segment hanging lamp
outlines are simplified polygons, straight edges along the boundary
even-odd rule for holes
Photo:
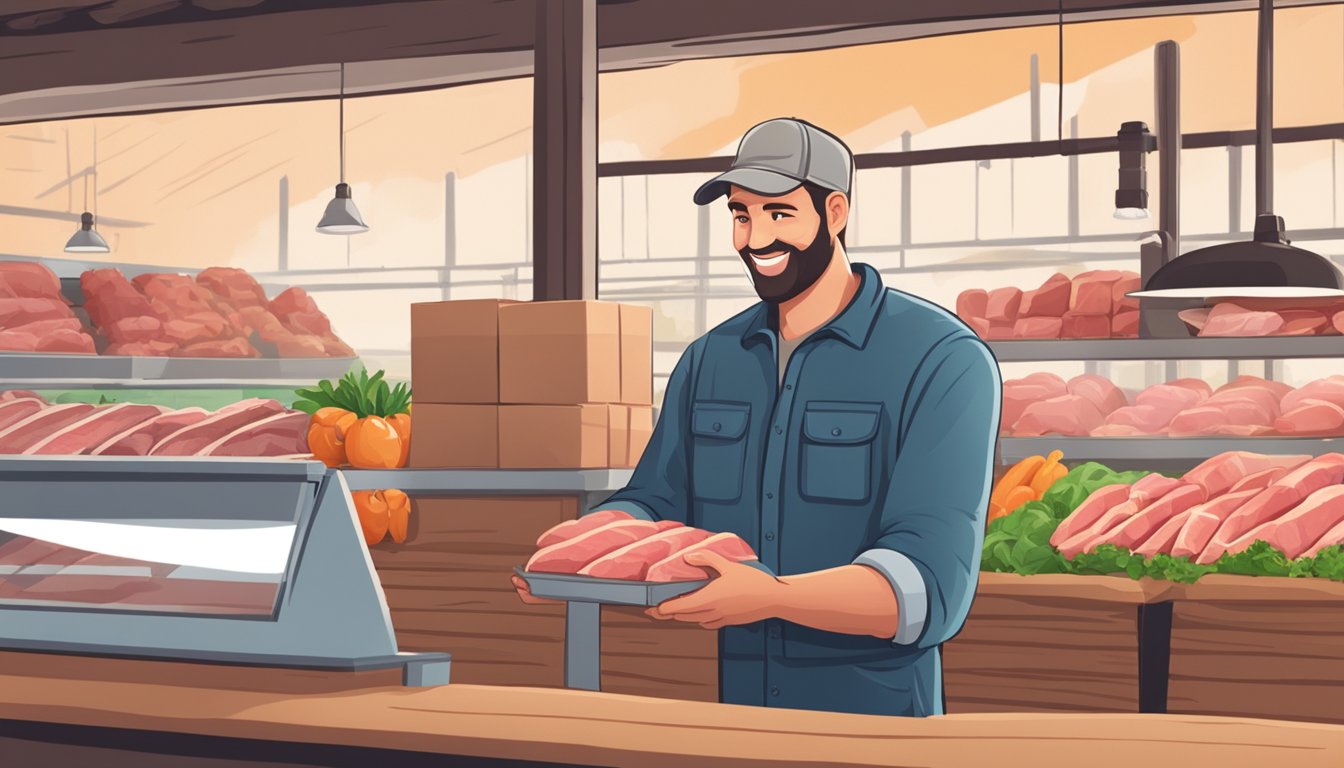
[[[1323,298],[1344,296],[1344,276],[1330,260],[1315,253],[1292,246],[1285,235],[1283,219],[1273,213],[1272,185],[1273,161],[1272,124],[1273,0],[1260,0],[1257,55],[1257,134],[1256,179],[1257,213],[1252,240],[1209,246],[1178,256],[1155,272],[1143,291],[1129,293],[1131,297],[1205,299],[1234,298]]]
[[[88,186],[89,173],[84,176],[84,212],[80,215],[81,226],[71,237],[64,248],[65,252],[74,253],[110,253],[110,248],[106,241],[95,229],[95,215],[89,211]],[[97,205],[97,144],[95,127],[93,151],[93,161],[91,173],[94,180],[94,204],[95,210]]]
[[[339,115],[340,176],[333,199],[329,202],[316,229],[318,233],[337,235],[348,235],[366,232],[369,228],[364,221],[352,199],[349,185],[345,181],[344,101],[345,70],[342,62],[340,70]]]

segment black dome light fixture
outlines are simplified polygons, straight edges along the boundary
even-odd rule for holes
[[[97,204],[97,139],[95,125],[93,136],[93,162],[90,170],[84,173],[84,210],[80,218],[80,227],[70,238],[64,248],[65,253],[110,253],[110,248],[107,242],[95,228]],[[94,190],[94,206],[91,212],[89,208],[89,176],[93,176]]]
[[[1283,219],[1273,213],[1272,77],[1273,51],[1273,0],[1260,0],[1258,25],[1256,193],[1257,213],[1252,240],[1209,246],[1178,256],[1156,271],[1143,290],[1128,295],[1140,298],[1211,299],[1228,298],[1324,298],[1344,296],[1344,276],[1330,260],[1318,254],[1291,245],[1285,234]]]

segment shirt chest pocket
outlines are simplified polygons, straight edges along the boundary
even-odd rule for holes
[[[873,451],[874,440],[878,433],[882,405],[878,403],[863,403],[811,401],[806,404],[803,420],[801,448],[800,493],[807,499],[819,501],[865,502],[871,498]]]
[[[692,492],[695,498],[708,501],[735,502],[741,498],[750,410],[749,404],[721,402],[697,402],[692,405],[691,429],[692,435]]]

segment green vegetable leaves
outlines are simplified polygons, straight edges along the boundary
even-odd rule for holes
[[[1290,565],[1285,555],[1263,540],[1257,540],[1245,550],[1237,554],[1224,553],[1215,564],[1219,573],[1259,576],[1289,576]]]
[[[293,407],[310,414],[324,407],[335,407],[355,413],[359,418],[374,416],[388,417],[408,412],[411,399],[411,391],[406,383],[398,383],[394,389],[384,379],[385,371],[379,371],[371,376],[362,367],[358,373],[348,372],[334,386],[330,380],[321,380],[314,389],[300,389],[295,391],[299,398]]]

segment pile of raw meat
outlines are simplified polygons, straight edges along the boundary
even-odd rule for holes
[[[1333,305],[1314,308],[1272,308],[1252,309],[1233,302],[1219,302],[1212,307],[1182,310],[1177,314],[1195,334],[1202,337],[1240,337],[1334,335],[1344,334],[1344,305]]]
[[[25,536],[14,536],[0,546],[0,565],[7,573],[0,585],[0,599],[129,606],[194,612],[267,615],[272,612],[279,587],[278,582],[254,581],[216,581],[177,576],[178,566],[118,557],[72,548]]]
[[[733,533],[714,533],[672,521],[653,522],[636,519],[623,512],[612,510],[601,510],[572,521],[562,523],[543,533],[536,543],[539,548],[524,569],[529,572],[584,575],[597,578],[657,582],[691,581],[709,578],[710,574],[702,568],[685,563],[683,557],[691,552],[706,550],[738,562],[756,559],[756,555],[744,541]]]
[[[1175,437],[1210,436],[1344,436],[1344,376],[1334,375],[1311,382],[1298,388],[1252,376],[1242,376],[1215,390],[1202,380],[1185,378],[1151,386],[1138,393],[1131,402],[1124,392],[1103,377],[1085,373],[1068,381],[1050,373],[1036,373],[1024,378],[1004,381],[1000,433],[1005,436],[1034,437],[1047,435],[1124,437],[1161,435]]]
[[[94,341],[61,292],[60,281],[52,271],[41,264],[25,262],[0,262],[0,350],[7,351],[76,354],[95,354]]]
[[[97,405],[82,403],[52,404],[32,392],[13,390],[0,393],[0,454],[49,455],[293,457],[309,457],[306,434],[309,415],[284,408],[279,402],[267,399],[244,400],[214,412],[194,407],[173,410],[159,406],[124,403]]]
[[[1226,452],[1208,460],[1178,479],[1150,473],[1132,485],[1109,485],[1094,491],[1056,530],[1049,542],[1069,559],[1108,542],[1148,557],[1161,552],[1202,564],[1214,563],[1223,553],[1239,553],[1262,539],[1292,559],[1314,555],[1321,549],[1344,541],[1344,455],[1332,453],[1313,458],[1306,456],[1268,456],[1243,452]]]
[[[1138,301],[1125,296],[1129,292],[1140,290],[1140,278],[1137,273],[1117,270],[1095,270],[1070,278],[1058,272],[1036,289],[1025,291],[1012,287],[991,290],[975,289],[963,291],[956,300],[956,314],[982,338],[989,340],[1036,339],[1129,338],[1138,336]]]
[[[209,268],[193,278],[177,274],[146,273],[131,280],[113,267],[86,271],[79,280],[85,297],[84,307],[96,328],[110,342],[104,354],[115,355],[200,357],[351,357],[355,352],[333,334],[329,320],[302,288],[292,287],[269,301],[260,285],[244,271],[231,268]]]

